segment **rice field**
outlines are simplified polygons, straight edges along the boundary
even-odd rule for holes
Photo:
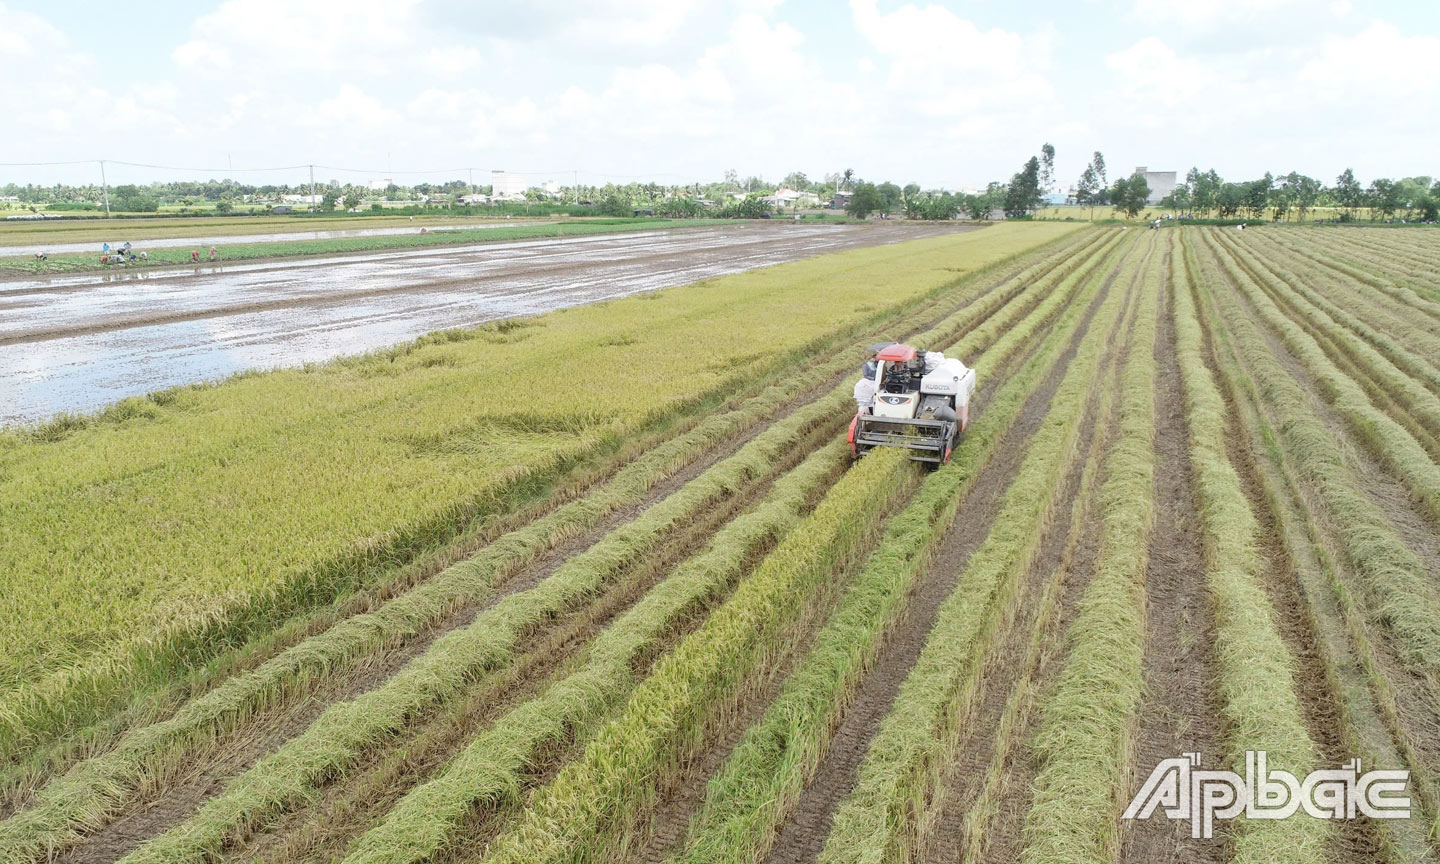
[[[1038,222],[833,254],[613,302],[431,337],[378,354],[163,393],[0,439],[0,862],[652,862],[1420,862],[1440,860],[1440,244],[1434,231],[1304,226],[1136,229]],[[1121,818],[1159,760],[1197,753],[1204,767],[1242,771],[1250,750],[1298,776],[1347,763],[1408,771],[1409,819],[1226,819],[1198,838],[1185,820]],[[884,449],[854,464],[843,441],[859,348],[883,337],[946,351],[980,372],[971,425],[947,466],[930,472]]]

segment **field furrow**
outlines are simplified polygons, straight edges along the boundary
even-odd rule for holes
[[[931,804],[934,826],[921,838],[922,860],[940,862],[979,860],[988,845],[992,855],[1004,856],[1019,849],[1017,835],[1008,850],[993,842],[988,830],[997,815],[1001,783],[1018,778],[1006,777],[1011,750],[1022,745],[1043,647],[1064,644],[1060,637],[1074,619],[1074,602],[1059,607],[1062,598],[1073,601],[1087,586],[1094,570],[1072,569],[1074,550],[1088,527],[1080,519],[1095,512],[1089,498],[1095,495],[1106,454],[1115,437],[1120,387],[1134,344],[1136,319],[1147,302],[1142,286],[1153,277],[1163,255],[1157,255],[1156,237],[1149,237],[1138,267],[1117,269],[1117,273],[1129,272],[1122,289],[1127,302],[1111,336],[1098,392],[1086,406],[1075,458],[1070,466],[1051,514],[1047,516],[1036,558],[1029,562],[1007,618],[995,631],[970,715]],[[1047,625],[1063,629],[1047,634]]]
[[[0,555],[0,589],[54,568],[54,595],[0,596],[0,611],[18,622],[0,636],[0,864],[193,864],[240,860],[278,864],[891,864],[1158,864],[1166,861],[1421,864],[1440,861],[1440,254],[1427,229],[1252,224],[1242,231],[1165,223],[1155,230],[1009,222],[972,232],[839,252],[622,300],[432,336],[370,356],[195,388],[0,437],[0,508],[17,515]],[[1189,817],[1122,818],[1159,763],[1197,753],[1200,768],[1243,771],[1251,751],[1295,775],[1348,766],[1409,770],[1410,819],[1220,818],[1211,838],[1192,837]],[[863,345],[892,339],[959,358],[979,373],[968,426],[947,464],[927,472],[891,446],[854,460],[844,439]],[[34,534],[47,506],[63,512],[52,548]],[[88,568],[101,578],[86,621],[77,598]],[[678,234],[663,257],[683,262],[686,240]],[[555,388],[538,403],[517,380]],[[568,280],[604,280],[572,261]],[[182,549],[194,572],[175,580]]]
[[[1440,599],[1436,590],[1440,560],[1427,552],[1437,539],[1418,514],[1405,516],[1410,504],[1403,496],[1376,497],[1376,488],[1383,488],[1384,475],[1376,465],[1366,468],[1363,447],[1341,447],[1347,430],[1338,417],[1327,423],[1324,401],[1301,387],[1306,375],[1281,347],[1266,342],[1251,319],[1233,309],[1237,298],[1223,288],[1206,293],[1203,305],[1211,321],[1224,320],[1223,330],[1210,325],[1217,338],[1226,338],[1253,384],[1256,399],[1299,485],[1303,488],[1318,529],[1331,537],[1342,608],[1354,608],[1357,617],[1348,627],[1361,663],[1373,668],[1371,682],[1378,704],[1418,780],[1417,791],[1434,814],[1434,761],[1423,754],[1434,749],[1434,724],[1440,704],[1435,698],[1437,629],[1440,625]],[[1202,280],[1208,285],[1221,285],[1210,261],[1202,254],[1198,256]],[[1372,654],[1365,645],[1384,646]],[[1385,678],[1374,677],[1388,666]]]
[[[136,788],[164,786],[167,770],[184,769],[184,754],[211,741],[216,734],[240,737],[252,753],[257,732],[246,723],[254,712],[273,709],[260,723],[262,735],[266,720],[284,727],[270,736],[275,743],[299,731],[329,701],[348,698],[342,682],[331,680],[348,666],[360,667],[350,697],[396,670],[450,628],[462,627],[480,610],[548,575],[568,555],[580,551],[586,525],[609,529],[620,520],[603,521],[610,513],[633,519],[641,503],[657,500],[652,487],[664,486],[665,478],[690,462],[689,472],[714,460],[727,447],[753,436],[764,418],[787,420],[798,410],[807,411],[791,432],[811,429],[845,400],[837,395],[829,407],[815,408],[816,385],[832,384],[854,360],[837,351],[836,357],[738,404],[731,412],[710,418],[694,430],[642,455],[591,496],[573,501],[531,525],[499,538],[473,558],[461,561],[371,612],[354,616],[282,653],[249,674],[236,676],[165,721],[134,733],[104,758],[85,763],[40,796],[38,805],[20,817],[18,825],[0,825],[0,836],[33,837],[34,848],[54,848],[71,840],[70,827],[115,811]],[[943,313],[931,329],[942,336],[976,325],[1011,300],[1029,281],[1066,268],[1065,260],[1029,258],[992,277],[946,291],[927,307]],[[307,701],[299,713],[278,710],[305,697]],[[1082,249],[1100,242],[1104,235],[1082,240]],[[309,693],[311,686],[336,687],[325,692]],[[548,550],[548,560],[524,569]],[[372,660],[380,648],[387,656]]]
[[[1013,484],[1007,489],[990,532],[969,559],[954,590],[941,605],[927,640],[868,749],[852,790],[836,812],[820,861],[880,860],[910,853],[924,833],[926,802],[931,798],[944,765],[956,746],[962,718],[968,714],[989,643],[997,625],[1012,614],[1017,578],[1037,553],[1041,535],[1059,496],[1060,481],[1074,457],[1083,406],[1095,398],[1101,377],[1096,374],[1110,332],[1124,305],[1125,290],[1106,290],[1094,318],[1050,404],[1051,421],[1038,430]]]
[[[1334,365],[1362,387],[1373,403],[1401,425],[1435,459],[1440,453],[1440,441],[1436,438],[1440,425],[1440,398],[1426,388],[1440,386],[1440,375],[1428,370],[1430,365],[1396,345],[1389,337],[1359,323],[1348,313],[1332,305],[1329,310],[1291,274],[1267,264],[1243,249],[1238,248],[1220,233],[1221,244],[1266,296],[1317,344]]]

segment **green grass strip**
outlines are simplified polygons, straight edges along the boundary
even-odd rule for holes
[[[364,835],[346,859],[349,864],[407,864],[427,860],[450,843],[457,828],[475,810],[517,803],[526,773],[545,750],[569,740],[575,731],[599,719],[637,685],[636,660],[668,634],[685,615],[732,585],[758,550],[787,536],[801,520],[809,499],[848,457],[846,442],[837,440],[776,481],[766,501],[718,531],[703,551],[689,559],[595,639],[584,667],[548,688],[543,694],[508,713],[464,748],[437,776],[412,790],[387,815],[381,823]]]
[[[922,652],[875,737],[857,776],[856,787],[836,812],[830,837],[819,859],[826,864],[907,860],[915,848],[917,825],[956,737],[963,704],[982,670],[984,652],[998,613],[1038,549],[1045,524],[1063,485],[1060,481],[1076,452],[1083,406],[1097,386],[1100,361],[1114,324],[1123,309],[1125,290],[1110,290],[1104,297],[1055,394],[1012,485],[1007,490],[988,536],[971,558],[957,586],[942,606]]]
[[[1031,808],[1025,816],[1023,862],[1112,862],[1118,857],[1119,811],[1128,780],[1134,724],[1143,689],[1142,665],[1145,636],[1145,577],[1153,518],[1155,405],[1154,400],[1155,366],[1152,356],[1160,294],[1143,299],[1131,337],[1130,354],[1120,378],[1118,436],[1106,461],[1099,496],[1103,546],[1067,637],[1068,650],[1052,694],[1048,696],[1034,743],[1039,762]],[[1143,284],[1155,285],[1161,277],[1159,260],[1152,260],[1143,277]]]
[[[1245,750],[1266,750],[1270,765],[1302,777],[1315,768],[1314,748],[1305,727],[1293,677],[1293,659],[1276,626],[1274,609],[1261,583],[1263,563],[1258,552],[1260,527],[1226,451],[1225,431],[1232,422],[1215,381],[1203,360],[1201,335],[1192,300],[1187,267],[1178,262],[1172,271],[1178,353],[1185,391],[1192,466],[1202,522],[1202,534],[1216,626],[1216,652],[1232,765],[1243,771]],[[1242,820],[1234,837],[1234,861],[1243,864],[1278,861],[1323,862],[1331,823],[1302,817],[1283,820]]]
[[[602,728],[580,759],[565,766],[553,782],[539,790],[516,829],[497,838],[486,861],[531,863],[606,860],[617,838],[653,798],[658,777],[688,749],[698,744],[707,717],[742,688],[769,655],[791,637],[792,624],[818,590],[863,552],[884,521],[889,500],[910,486],[902,480],[915,474],[904,451],[888,449],[874,453],[845,474],[815,510],[697,630],[657,663],[653,673],[635,690],[619,717]]]
[[[1394,635],[1393,647],[1415,673],[1440,681],[1440,600],[1423,563],[1400,539],[1380,508],[1367,497],[1345,462],[1340,444],[1313,411],[1302,388],[1286,371],[1232,291],[1225,288],[1213,248],[1207,256],[1197,256],[1198,281],[1208,301],[1217,308],[1206,316],[1213,322],[1220,320],[1256,385],[1298,475],[1316,494],[1323,504],[1350,563],[1362,581],[1378,622]]]
[[[971,363],[979,370],[1000,366],[1015,350],[1031,341],[1037,328],[1048,320],[1058,306],[1067,310],[1034,355],[1000,390],[968,430],[949,465],[931,474],[910,504],[892,520],[878,548],[867,561],[855,585],[818,636],[811,651],[759,723],[752,727],[708,787],[704,809],[693,823],[679,859],[688,864],[759,861],[773,842],[775,829],[794,804],[825,752],[839,714],[880,649],[883,635],[905,609],[909,591],[929,563],[935,545],[949,527],[959,505],[1021,409],[1034,385],[1061,353],[1090,296],[1057,290],[1018,326],[1004,328],[1005,337]],[[977,330],[950,351],[969,361],[985,335]]]

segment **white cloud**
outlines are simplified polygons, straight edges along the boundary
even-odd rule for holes
[[[937,0],[849,0],[848,15],[774,0],[532,0],[525,4],[473,4],[459,0],[226,0],[193,20],[172,43],[147,47],[144,57],[89,42],[87,24],[9,8],[0,0],[0,47],[13,73],[0,77],[0,103],[15,161],[101,157],[169,164],[213,164],[214,154],[235,153],[235,167],[303,162],[402,168],[463,165],[672,174],[691,179],[713,177],[726,167],[774,177],[799,168],[814,177],[852,166],[865,178],[975,185],[1010,174],[1047,139],[1059,148],[1061,177],[1074,177],[1083,154],[1099,148],[1120,162],[1200,162],[1241,171],[1318,163],[1331,177],[1345,160],[1429,158],[1415,142],[1433,140],[1437,84],[1424,74],[1396,74],[1397,65],[1420,67],[1440,49],[1439,35],[1364,20],[1345,0],[1193,0],[1187,3],[1121,0],[1124,13],[1096,28],[1084,3],[1053,8],[1054,22],[1016,6],[1014,15]]]

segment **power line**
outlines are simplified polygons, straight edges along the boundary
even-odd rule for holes
[[[88,159],[86,160],[58,161],[44,162],[0,162],[0,167],[34,167],[57,166],[92,164],[100,160]]]

